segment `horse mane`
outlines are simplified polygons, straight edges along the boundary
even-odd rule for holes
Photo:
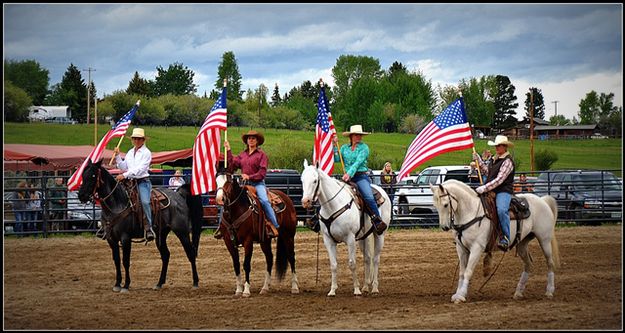
[[[445,188],[449,185],[450,185],[455,188],[457,188],[465,193],[470,196],[477,197],[477,193],[469,186],[465,183],[455,179],[449,179],[442,183],[443,187],[445,187]]]
[[[99,167],[101,170],[101,175],[103,179],[106,184],[113,184],[111,188],[111,190],[116,187],[114,185],[117,181],[108,171],[107,169],[100,165]],[[111,194],[115,202],[124,202],[129,199],[125,191],[114,190]]]

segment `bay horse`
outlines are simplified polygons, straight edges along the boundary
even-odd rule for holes
[[[314,201],[320,200],[320,209],[319,213],[320,221],[328,220],[329,229],[325,223],[320,223],[324,243],[330,259],[331,276],[331,288],[327,296],[336,296],[337,282],[337,254],[336,249],[339,242],[346,243],[348,250],[348,264],[351,271],[355,296],[360,296],[363,292],[379,293],[379,287],[378,275],[381,252],[384,244],[384,233],[379,235],[374,231],[373,236],[369,236],[372,225],[368,214],[364,214],[363,224],[361,226],[361,211],[354,202],[355,198],[349,189],[349,185],[329,176],[316,166],[310,165],[304,160],[304,169],[301,176],[303,191],[302,203],[305,208],[311,208]],[[384,203],[379,208],[382,220],[390,224],[391,218],[391,203],[386,191],[372,183],[372,187],[378,190],[384,199]],[[356,270],[356,243],[357,241],[364,257],[364,285],[361,292]]]
[[[140,203],[132,203],[130,199],[129,190],[126,185],[127,181],[119,182],[102,166],[101,160],[95,163],[89,161],[82,174],[82,183],[79,189],[78,197],[82,203],[98,197],[102,207],[102,224],[109,222],[111,226],[107,233],[107,240],[111,249],[116,269],[116,280],[113,288],[115,292],[128,292],[131,281],[129,268],[130,264],[131,245],[133,239],[144,238],[144,230],[142,221],[135,221],[135,216],[132,212],[132,205],[140,205]],[[166,280],[170,253],[166,242],[169,232],[173,231],[179,239],[191,264],[193,280],[193,288],[198,288],[199,280],[196,265],[203,212],[201,196],[191,196],[190,185],[182,186],[177,192],[164,188],[159,190],[168,197],[169,203],[167,207],[157,212],[153,207],[153,225],[155,232],[155,243],[161,255],[162,265],[160,277],[153,289],[161,289]],[[123,264],[125,272],[125,285],[121,286],[122,273],[121,273],[119,248],[121,243],[123,254]],[[192,239],[188,236],[192,231]],[[156,189],[152,189],[153,195]]]
[[[259,243],[265,256],[266,268],[264,284],[260,291],[260,294],[268,293],[270,289],[273,255],[271,241],[267,234],[264,219],[264,211],[258,200],[255,210],[247,192],[256,190],[251,186],[241,186],[237,179],[221,168],[216,178],[217,188],[216,199],[217,205],[223,205],[223,216],[219,227],[222,233],[224,242],[232,258],[236,281],[235,297],[250,297],[250,284],[249,277],[251,269],[251,261],[254,243]],[[277,239],[277,246],[275,263],[278,282],[283,280],[288,264],[290,264],[292,276],[291,281],[291,293],[295,294],[299,293],[299,289],[295,266],[295,251],[294,247],[297,222],[296,212],[292,201],[284,192],[277,190],[270,190],[278,195],[285,205],[284,210],[276,214],[277,221],[280,227]],[[245,284],[241,281],[239,254],[238,246],[244,246],[244,259],[243,266],[245,273]]]
[[[452,230],[454,235],[459,262],[459,273],[457,291],[451,298],[452,302],[456,303],[466,302],[470,280],[474,272],[475,266],[486,249],[491,236],[492,224],[485,211],[480,198],[476,192],[466,184],[457,180],[448,180],[437,186],[429,185],[433,193],[433,204],[438,211],[440,227],[445,231]],[[516,247],[517,253],[524,262],[524,268],[514,294],[515,299],[522,298],[532,267],[532,259],[528,249],[528,243],[536,237],[541,247],[548,266],[546,296],[552,298],[555,290],[555,271],[559,266],[560,258],[557,240],[554,232],[557,218],[557,204],[555,199],[548,195],[541,197],[531,193],[523,193],[515,196],[527,199],[530,214],[528,218],[521,220],[521,230],[517,230],[517,224],[515,219],[511,219],[510,224],[511,242],[519,241]],[[487,252],[484,261],[484,276],[488,275],[492,254]]]

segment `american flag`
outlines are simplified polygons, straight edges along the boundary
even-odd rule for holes
[[[115,137],[120,137],[124,136],[141,102],[137,101],[135,105],[109,130],[90,154],[83,162],[77,171],[72,175],[68,181],[68,190],[73,191],[79,188],[82,183],[82,174],[84,169],[90,160],[93,162],[97,162],[101,157],[106,146],[111,139]]]
[[[216,188],[216,165],[218,161],[220,149],[220,130],[227,130],[226,92],[228,88],[224,87],[220,95],[205,120],[195,140],[193,148],[193,160],[191,186],[193,195],[203,194],[212,191]]]
[[[397,177],[397,182],[409,175],[409,173],[422,163],[436,156],[447,152],[466,149],[474,146],[471,133],[471,129],[468,123],[465,111],[463,98],[461,97],[452,103],[420,132],[411,144],[407,151],[404,161]]]
[[[313,154],[313,162],[319,162],[319,166],[321,170],[329,175],[333,173],[334,162],[332,143],[333,144],[332,138],[337,134],[334,126],[325,93],[325,89],[322,85],[317,105],[318,107],[318,115],[316,121],[316,129]]]

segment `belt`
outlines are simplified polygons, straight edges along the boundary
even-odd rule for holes
[[[137,183],[148,182],[150,181],[149,177],[145,177],[143,178],[138,178],[136,179]]]
[[[368,173],[364,172],[357,172],[353,175],[356,176],[365,175]]]

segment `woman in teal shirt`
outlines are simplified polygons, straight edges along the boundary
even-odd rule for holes
[[[350,140],[350,144],[345,144],[341,146],[340,150],[345,166],[345,173],[342,178],[346,183],[351,180],[357,184],[360,193],[372,213],[371,219],[376,227],[376,232],[381,235],[388,225],[381,220],[380,214],[371,189],[371,181],[367,173],[368,172],[367,161],[369,154],[369,147],[362,141],[362,137],[371,133],[362,131],[362,125],[353,125],[348,132],[344,132],[342,136],[349,136]],[[338,151],[334,146],[334,158],[335,162],[340,162],[340,157]],[[338,142],[338,138],[334,137],[335,142]]]

